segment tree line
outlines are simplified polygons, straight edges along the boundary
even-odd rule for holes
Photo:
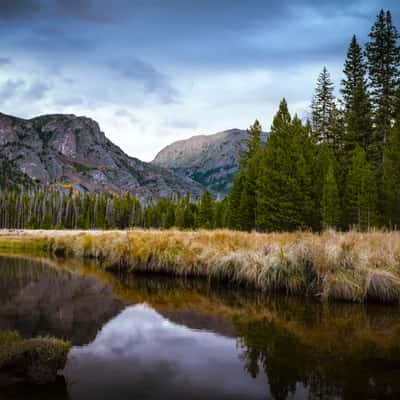
[[[228,196],[217,202],[207,190],[198,201],[187,196],[155,199],[142,203],[136,196],[93,193],[74,194],[37,188],[18,190],[7,185],[12,171],[0,175],[0,185],[8,189],[0,191],[0,228],[124,229],[128,227],[198,229],[228,228],[237,230],[278,231],[309,230],[319,231],[328,228],[344,230],[355,228],[364,230],[374,227],[396,228],[400,226],[400,60],[399,33],[393,24],[390,11],[381,10],[372,26],[367,44],[361,47],[355,35],[351,39],[344,65],[339,98],[335,98],[334,85],[325,66],[318,78],[312,103],[310,119],[303,123],[297,115],[291,115],[286,100],[282,100],[273,121],[266,143],[261,140],[262,126],[257,120],[250,126],[246,140],[246,149],[240,157],[239,168]]]
[[[172,227],[183,229],[189,229],[222,227],[222,218],[218,224],[218,210],[222,203],[217,204],[209,192],[205,192],[199,201],[192,201],[189,195],[175,198],[159,198],[155,201],[148,200],[144,205],[137,197],[128,194],[121,196],[104,193],[86,193],[76,194],[72,190],[65,192],[57,190],[51,191],[40,189],[32,190],[4,190],[0,192],[0,229],[123,229],[135,227],[168,229]]]

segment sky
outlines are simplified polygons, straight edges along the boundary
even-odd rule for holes
[[[391,10],[395,24],[400,30],[400,10],[397,0],[281,0],[277,1],[257,0],[0,0],[0,112],[28,118],[43,114],[60,113],[82,115],[95,119],[107,136],[131,156],[149,161],[167,144],[199,134],[209,134],[232,128],[247,128],[257,117],[267,132],[281,99],[286,97],[291,112],[305,118],[308,114],[317,76],[325,64],[330,72],[338,93],[346,50],[354,33],[363,45],[380,8]]]

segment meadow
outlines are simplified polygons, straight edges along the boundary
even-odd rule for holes
[[[373,302],[398,303],[400,299],[400,232],[373,231],[366,233],[352,231],[344,233],[329,231],[319,234],[305,232],[287,233],[250,233],[222,230],[209,231],[135,230],[121,231],[48,231],[42,230],[0,231],[0,248],[11,250],[41,250],[62,258],[94,259],[102,269],[130,272],[140,271],[188,277],[200,277],[210,280],[248,287],[265,292],[281,292],[291,295],[312,297],[322,301]]]

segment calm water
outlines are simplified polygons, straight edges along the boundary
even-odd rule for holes
[[[17,330],[25,337],[50,335],[70,340],[74,345],[65,368],[55,384],[34,388],[22,385],[0,387],[0,399],[286,399],[400,399],[400,313],[398,307],[318,304],[279,297],[270,297],[241,289],[221,287],[202,281],[172,279],[164,276],[117,276],[103,272],[94,265],[68,261],[63,262],[38,258],[0,256],[0,330]]]

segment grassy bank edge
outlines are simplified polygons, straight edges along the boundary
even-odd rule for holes
[[[15,379],[27,381],[31,383],[38,384],[49,383],[55,381],[58,371],[64,368],[66,363],[68,354],[72,343],[58,339],[49,337],[43,337],[27,339],[23,339],[17,332],[7,332],[0,332],[0,374],[6,375],[12,383]]]
[[[396,232],[378,232],[361,233],[357,232],[339,233],[331,231],[320,234],[304,232],[274,234],[246,233],[223,230],[187,232],[172,230],[167,231],[149,230],[132,230],[128,231],[0,231],[0,248],[18,250],[43,250],[58,256],[97,259],[104,269],[115,268],[131,271],[159,272],[180,276],[196,276],[239,284],[270,292],[279,291],[289,294],[311,296],[323,299],[355,302],[376,301],[387,303],[398,303],[400,299],[400,234]]]

